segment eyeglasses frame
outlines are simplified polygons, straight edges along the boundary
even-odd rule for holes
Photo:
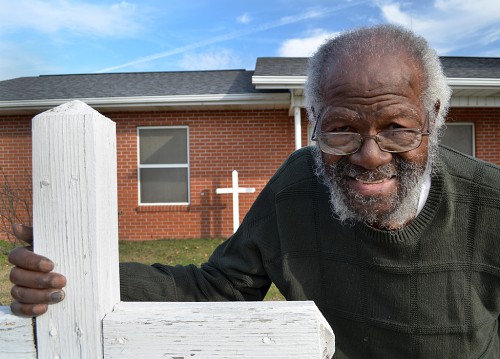
[[[380,146],[378,136],[380,132],[385,132],[396,131],[394,130],[382,130],[373,135],[362,135],[356,132],[345,132],[345,134],[355,134],[361,137],[361,142],[359,146],[356,151],[348,153],[342,154],[332,154],[341,156],[354,154],[360,150],[363,145],[365,138],[372,139],[374,140],[378,147],[382,152],[395,153],[403,153],[411,151],[420,147],[422,140],[421,138],[420,142],[417,147],[408,150],[402,151],[393,151],[382,149]],[[421,129],[429,126],[429,115],[427,112],[426,121],[421,128],[406,128],[403,130],[409,130],[418,132],[422,136],[428,136],[432,133],[428,130],[424,131]],[[320,122],[321,116],[323,111],[320,111],[317,118],[313,131],[311,138],[312,141],[317,141],[319,145],[319,136],[316,135],[318,123]],[[341,132],[323,132],[326,133],[343,133]],[[320,149],[324,152],[326,152],[322,150],[320,145]]]

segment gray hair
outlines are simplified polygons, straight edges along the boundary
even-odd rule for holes
[[[443,72],[439,58],[434,49],[432,49],[424,38],[402,27],[393,25],[379,25],[372,27],[361,28],[346,32],[325,42],[309,60],[308,67],[308,78],[305,87],[306,104],[309,120],[314,123],[319,112],[323,110],[325,106],[320,87],[326,71],[338,65],[342,57],[347,56],[353,57],[371,54],[393,53],[402,49],[408,52],[420,65],[423,70],[424,90],[422,97],[423,104],[430,117],[431,125],[431,140],[437,147],[438,137],[444,124],[449,105],[451,90],[447,84],[446,77]],[[440,104],[439,112],[435,114],[435,105],[438,100]],[[384,39],[382,46],[380,41],[373,41],[377,39]],[[343,71],[339,67],[338,71]]]

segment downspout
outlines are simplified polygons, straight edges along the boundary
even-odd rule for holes
[[[295,106],[294,109],[294,118],[295,138],[295,149],[297,150],[301,148],[302,146],[301,124],[301,110],[300,106]]]

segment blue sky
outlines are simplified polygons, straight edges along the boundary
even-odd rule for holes
[[[308,56],[327,37],[350,28],[381,23],[392,23],[407,26],[428,39],[440,55],[500,57],[500,0],[426,0],[420,1],[368,0],[364,1],[348,0],[328,1],[314,0],[242,0],[238,1],[196,0],[189,1],[159,0],[96,1],[72,0],[0,0],[0,80],[18,77],[57,74],[115,72],[205,70],[218,69],[254,69],[256,57],[279,56]]]

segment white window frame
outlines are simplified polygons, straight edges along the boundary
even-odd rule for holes
[[[475,123],[473,122],[446,122],[445,125],[446,127],[450,127],[458,125],[466,126],[470,126],[472,131],[471,130],[472,136],[472,157],[476,157],[476,153],[475,134],[476,134],[475,129]]]
[[[190,152],[189,154],[190,145],[189,126],[137,126],[137,165],[138,171],[137,175],[138,185],[138,198],[139,206],[165,206],[186,205],[190,205]],[[140,164],[140,129],[152,130],[157,129],[185,129],[187,138],[186,144],[187,148],[187,164]],[[145,168],[187,168],[187,202],[172,202],[142,203],[141,196],[141,169]]]

